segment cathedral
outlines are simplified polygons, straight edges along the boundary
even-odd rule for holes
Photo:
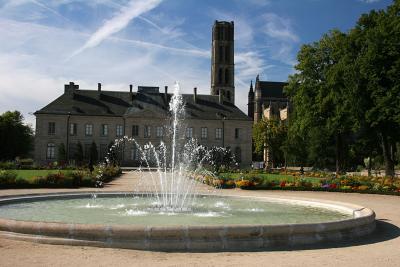
[[[290,107],[288,100],[284,93],[284,87],[288,84],[284,82],[259,81],[259,75],[257,75],[255,84],[253,89],[253,83],[251,83],[248,95],[248,116],[253,119],[253,122],[256,123],[263,119],[267,119],[266,120],[274,118],[279,120],[284,121],[288,119],[288,114]]]
[[[143,145],[149,142],[156,145],[163,141],[168,142],[165,132],[165,122],[168,116],[168,105],[172,96],[166,85],[161,91],[159,86],[138,86],[135,91],[133,85],[129,85],[126,91],[107,91],[102,89],[102,84],[98,83],[97,90],[83,89],[77,84],[70,82],[64,86],[64,92],[56,99],[34,113],[36,118],[35,153],[35,161],[41,164],[57,161],[63,158],[72,163],[76,160],[77,150],[83,150],[83,156],[86,161],[90,158],[91,145],[95,144],[101,160],[106,155],[109,144],[116,139],[126,136],[135,138],[139,145]],[[263,110],[268,102],[272,103],[279,95],[268,97],[263,90],[269,86],[257,79],[255,86],[255,95],[249,106],[249,117],[235,105],[234,38],[234,22],[215,21],[212,29],[211,72],[210,94],[206,95],[198,94],[196,87],[191,94],[182,94],[186,107],[186,138],[196,138],[199,143],[208,147],[215,146],[229,148],[235,156],[241,167],[250,167],[252,160],[252,128],[253,120],[261,118]],[[122,165],[129,166],[137,166],[139,162],[139,151],[135,145],[129,144],[122,150],[121,161]],[[65,158],[60,154],[60,147],[65,147]],[[250,115],[250,108],[255,109]]]

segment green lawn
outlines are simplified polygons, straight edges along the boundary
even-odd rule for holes
[[[291,175],[273,174],[265,173],[262,173],[258,174],[250,175],[251,176],[259,178],[263,178],[264,180],[273,181],[281,181],[294,182],[296,178]],[[219,176],[222,178],[238,179],[244,174],[236,173],[221,173]],[[314,183],[318,183],[321,179],[322,178],[308,177],[303,177],[304,180],[308,182]],[[250,174],[245,174],[244,177],[249,177],[249,175]]]
[[[11,170],[16,173],[17,173],[17,178],[23,178],[27,180],[31,179],[32,177],[41,176],[45,176],[50,173],[60,173],[58,172],[64,173],[69,171],[67,170]]]

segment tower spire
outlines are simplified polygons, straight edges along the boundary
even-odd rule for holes
[[[231,22],[225,21],[218,21],[216,20],[212,29],[212,34],[211,79],[211,95],[221,95],[223,100],[234,104],[235,97],[234,74],[234,24],[232,20]]]

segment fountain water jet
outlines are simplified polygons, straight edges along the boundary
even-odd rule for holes
[[[169,104],[169,122],[166,126],[167,132],[167,143],[161,141],[159,146],[155,147],[152,143],[148,143],[142,146],[134,139],[126,136],[120,139],[116,139],[114,144],[110,149],[109,156],[115,154],[115,150],[121,149],[128,143],[134,144],[139,151],[141,164],[139,171],[143,169],[148,170],[151,180],[151,182],[147,191],[151,191],[151,195],[156,199],[156,204],[154,208],[161,210],[173,212],[190,211],[192,206],[196,199],[197,192],[196,187],[200,183],[192,178],[200,172],[204,172],[203,163],[212,164],[212,157],[213,153],[228,154],[229,150],[222,148],[216,148],[208,149],[198,144],[196,140],[186,138],[185,109],[185,105],[180,90],[179,84],[175,83],[173,94]],[[155,174],[151,169],[153,160],[156,168]],[[108,155],[105,161],[111,162]],[[233,156],[231,161],[235,162]],[[145,178],[145,175],[140,176]]]

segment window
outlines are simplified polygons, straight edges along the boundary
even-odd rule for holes
[[[120,137],[123,136],[123,126],[121,125],[117,125],[116,128],[116,136]]]
[[[218,74],[218,83],[221,84],[222,82],[222,69],[219,69]]]
[[[215,135],[215,139],[222,139],[222,128],[216,128]]]
[[[228,44],[225,48],[225,60],[228,64],[230,61],[229,55],[230,53],[230,47]]]
[[[131,149],[131,160],[138,161],[139,159],[139,149],[135,146],[134,145]]]
[[[156,129],[156,136],[158,137],[162,137],[163,135],[163,127],[159,126],[157,126]]]
[[[137,125],[133,125],[132,128],[132,136],[139,136],[139,126]]]
[[[228,100],[231,100],[231,96],[230,91],[227,91],[227,96]]]
[[[49,122],[48,125],[48,135],[55,135],[55,122]]]
[[[93,125],[91,124],[86,124],[85,127],[85,135],[88,136],[92,136],[93,134]]]
[[[224,49],[223,46],[219,46],[219,62],[223,62],[224,53]]]
[[[144,137],[146,138],[150,138],[151,136],[151,126],[146,125],[145,127],[144,125]]]
[[[229,84],[229,69],[225,69],[225,84]]]
[[[54,159],[55,157],[55,144],[53,143],[48,143],[47,148],[47,153],[46,155],[47,159]]]
[[[208,128],[206,127],[202,127],[201,130],[201,139],[207,139],[208,135]]]
[[[240,137],[240,129],[239,128],[235,128],[235,139],[241,138]]]
[[[75,123],[70,123],[70,135],[77,135],[77,124]]]
[[[187,128],[186,129],[186,138],[193,138],[193,127],[189,127]]]
[[[106,124],[102,124],[102,128],[101,133],[102,136],[108,136],[108,125]]]

